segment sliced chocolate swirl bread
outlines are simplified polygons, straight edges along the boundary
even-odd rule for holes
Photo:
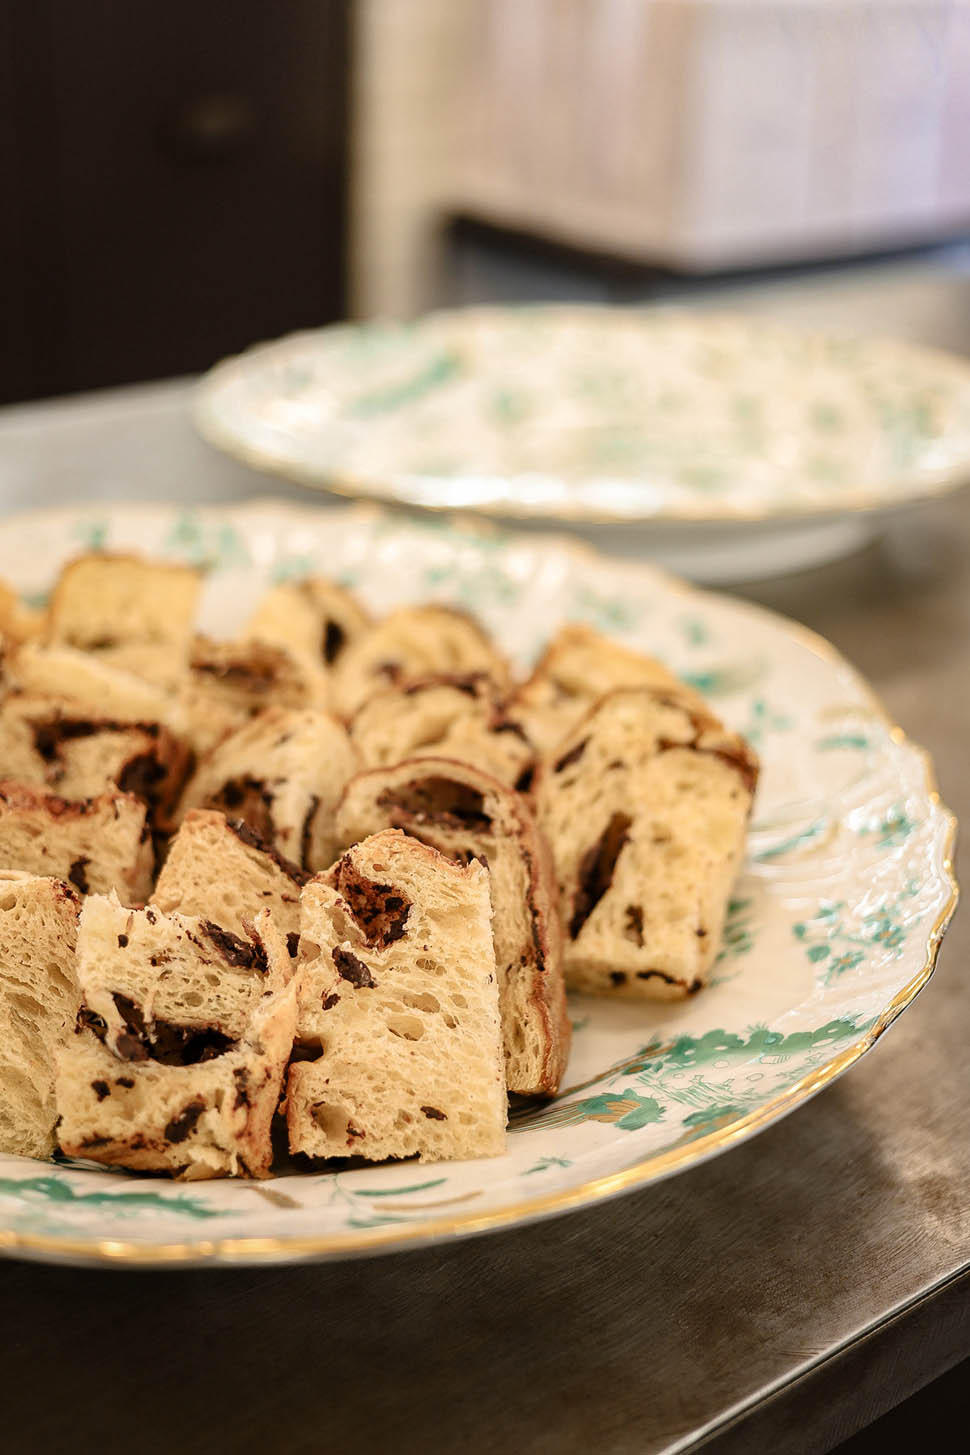
[[[0,1022],[4,1027],[0,1045],[0,1152],[43,1158],[53,1152],[56,1114],[54,1091],[54,1063],[57,1050],[70,1036],[81,1000],[74,966],[80,896],[61,880],[0,869]]]
[[[17,782],[0,781],[0,866],[67,880],[82,894],[116,892],[125,904],[143,904],[152,887],[154,856],[144,803],[132,795],[109,792],[90,799],[67,800]]]
[[[552,1094],[557,1090],[568,1054],[570,1033],[561,963],[561,940],[555,879],[548,849],[524,798],[480,769],[451,759],[428,757],[362,773],[350,781],[338,811],[338,836],[347,844],[385,827],[399,828],[463,864],[477,859],[489,869],[508,1089],[521,1094]]]
[[[78,930],[77,973],[82,1002],[75,1029],[58,1056],[56,1084],[59,1146],[67,1154],[132,1169],[158,1170],[189,1178],[233,1175],[268,1176],[272,1158],[270,1129],[292,1045],[296,1011],[293,961],[267,910],[258,915],[248,935],[237,935],[208,919],[164,914],[150,906],[142,911],[127,910],[113,898],[94,896],[86,899]]]
[[[497,684],[485,673],[429,675],[375,692],[356,712],[348,728],[364,768],[384,767],[407,759],[430,756],[451,758],[472,764],[514,788],[529,775],[536,754],[523,728],[506,718],[502,694]]]
[[[742,859],[747,824],[758,774],[758,760],[744,740],[678,694],[643,687],[619,689],[602,698],[540,768],[535,791],[539,821],[552,846],[559,883],[565,934],[564,965],[569,986],[599,994],[679,998],[701,987],[718,952],[728,898]]]
[[[326,713],[315,709],[270,708],[225,737],[201,763],[186,789],[180,811],[198,807],[216,808],[228,817],[243,819],[258,836],[302,868],[315,871],[330,865],[337,853],[333,822],[335,807],[348,780],[356,770],[357,760],[344,726]]]
[[[301,888],[310,875],[259,838],[243,820],[227,818],[216,810],[194,810],[188,812],[175,836],[151,898],[152,904],[166,913],[176,912],[211,920],[236,934],[243,934],[261,909],[270,909],[275,924],[295,952],[299,931]]]
[[[291,1151],[315,1157],[454,1159],[500,1154],[505,1146],[506,1101],[495,960],[490,928],[489,877],[480,863],[460,866],[404,834],[383,832],[354,845],[327,874],[311,879],[303,891],[298,1039],[288,1081],[286,1111]]]
[[[349,645],[340,657],[334,675],[334,708],[348,720],[375,691],[434,673],[466,675],[483,671],[502,688],[508,679],[508,666],[480,624],[469,614],[453,607],[431,604],[396,609]]]

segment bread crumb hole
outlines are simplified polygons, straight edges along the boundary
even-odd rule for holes
[[[12,895],[7,895],[0,899],[0,909],[7,911],[14,909],[16,906],[16,896]]]
[[[404,992],[401,997],[405,1005],[414,1010],[422,1010],[431,1013],[436,1013],[440,1011],[441,1007],[437,998],[429,993],[420,993]]]
[[[300,944],[300,957],[303,959],[309,959],[316,958],[320,953],[320,945],[301,935]]]
[[[204,1003],[204,998],[199,991],[186,992],[183,996],[183,1000],[186,1005],[193,1007],[199,1007]]]
[[[347,1136],[347,1127],[350,1120],[350,1112],[344,1107],[326,1103],[319,1103],[312,1108],[311,1115],[313,1120],[326,1136],[341,1142],[345,1141]]]
[[[416,1016],[412,1016],[397,1014],[387,1018],[387,1028],[392,1034],[411,1041],[418,1041],[424,1035],[424,1023]]]

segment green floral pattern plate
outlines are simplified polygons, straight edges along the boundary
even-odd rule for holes
[[[473,608],[523,668],[562,621],[581,619],[661,657],[710,698],[715,709],[756,744],[764,763],[746,864],[732,900],[725,943],[710,986],[685,1004],[618,1004],[577,997],[570,1002],[575,1044],[562,1091],[552,1103],[516,1108],[504,1157],[457,1164],[401,1164],[282,1177],[263,1183],[223,1182],[176,1184],[88,1166],[0,1157],[0,1250],[52,1259],[143,1263],[282,1260],[357,1254],[506,1226],[643,1185],[725,1149],[806,1100],[865,1052],[926,981],[957,896],[950,861],[955,825],[934,789],[929,762],[889,721],[858,675],[819,638],[751,605],[691,590],[657,572],[612,562],[558,538],[503,534],[442,516],[404,523],[372,509],[309,510],[267,502],[220,510],[114,506],[15,518],[0,524],[0,572],[31,602],[42,600],[61,561],[85,547],[131,548],[207,566],[202,626],[214,634],[231,634],[267,585],[317,569],[355,587],[377,611],[408,600],[438,599]]]
[[[435,509],[473,509],[507,517],[614,522],[684,523],[810,521],[858,511],[880,511],[951,488],[970,479],[970,363],[902,342],[808,334],[755,319],[674,310],[549,306],[475,308],[435,313],[411,323],[347,324],[301,333],[249,351],[216,367],[200,385],[196,419],[206,438],[249,463],[316,486]]]

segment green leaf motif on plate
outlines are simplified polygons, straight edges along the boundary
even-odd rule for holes
[[[589,1120],[611,1121],[625,1129],[663,1119],[663,1108],[653,1095],[643,1099],[632,1088],[569,1101],[578,1092],[636,1074],[649,1082],[649,1090],[670,1097],[671,1089],[662,1081],[666,1075],[707,1066],[750,1061],[774,1065],[812,1053],[861,1034],[870,1022],[860,1024],[854,1017],[830,1021],[812,1031],[783,1032],[761,1025],[750,1027],[744,1035],[717,1029],[698,1037],[684,1035],[668,1041],[655,1040],[633,1055],[584,1083],[564,1089],[552,1103],[526,1105],[512,1110],[509,1123],[513,1130],[566,1126]],[[626,1104],[630,1096],[637,1100]],[[683,1099],[691,1099],[691,1091]]]
[[[889,849],[901,846],[918,825],[906,812],[903,804],[897,804],[883,815],[866,821],[857,827],[857,833],[874,836],[877,847],[881,849]]]
[[[99,517],[92,519],[82,519],[77,521],[73,529],[73,533],[83,549],[91,552],[104,550],[108,540],[110,528],[108,520],[104,518]]]
[[[636,606],[627,598],[605,595],[583,586],[575,594],[571,615],[577,619],[585,621],[604,633],[629,630],[637,627],[642,615],[642,607]]]
[[[408,378],[382,389],[361,396],[347,404],[342,412],[343,416],[350,419],[366,419],[393,412],[412,404],[458,377],[462,371],[462,360],[456,352],[445,352],[434,358]]]
[[[750,687],[763,676],[765,669],[764,662],[747,661],[743,663],[728,663],[679,674],[685,683],[704,696],[721,696],[741,692]],[[785,726],[790,726],[789,720],[785,719]]]
[[[865,734],[847,732],[830,735],[817,741],[815,745],[819,751],[829,751],[841,749],[867,750],[871,745],[870,740]]]
[[[819,967],[824,984],[829,985],[867,961],[872,950],[881,948],[890,952],[895,959],[902,953],[907,933],[919,919],[906,921],[901,907],[917,893],[918,885],[911,884],[890,899],[865,913],[859,921],[854,921],[844,901],[823,901],[814,915],[793,925],[792,934],[804,947],[809,962]]]
[[[619,1091],[602,1093],[573,1102],[554,1105],[543,1113],[533,1114],[528,1121],[529,1127],[541,1126],[545,1128],[571,1126],[590,1121],[612,1124],[622,1130],[635,1130],[663,1120],[665,1113],[663,1106],[653,1097],[644,1097],[631,1087]]]
[[[162,544],[163,551],[177,556],[187,564],[206,569],[224,569],[234,566],[248,566],[252,564],[250,553],[240,532],[228,521],[214,521],[205,526],[194,511],[186,509],[178,512]]]
[[[751,704],[749,720],[747,724],[742,730],[742,735],[753,745],[757,747],[767,733],[778,733],[788,731],[794,726],[793,718],[773,708],[762,698],[756,698]]]
[[[113,1212],[124,1214],[146,1211],[181,1214],[194,1219],[207,1219],[230,1214],[224,1210],[211,1207],[199,1200],[185,1196],[164,1196],[157,1192],[77,1192],[68,1181],[52,1176],[42,1176],[24,1179],[0,1178],[0,1196],[8,1196],[19,1200],[31,1195],[43,1202],[70,1205],[79,1208],[109,1208]]]
[[[733,898],[729,901],[722,939],[722,945],[715,962],[714,968],[708,983],[712,987],[734,978],[733,974],[725,973],[727,963],[746,955],[755,947],[754,928],[755,922],[754,901],[751,897]]]

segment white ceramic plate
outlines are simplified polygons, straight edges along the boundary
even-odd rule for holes
[[[873,531],[880,515],[970,480],[970,362],[906,343],[811,334],[751,318],[662,310],[572,306],[481,307],[432,314],[414,323],[338,325],[264,344],[216,367],[200,385],[196,421],[207,439],[254,465],[320,488],[433,509],[471,509],[507,519],[642,525],[655,555],[711,579],[791,569],[851,547]]]
[[[745,604],[691,590],[652,571],[611,562],[552,537],[505,535],[441,517],[406,524],[371,509],[312,510],[264,503],[217,511],[117,506],[11,519],[0,524],[0,572],[33,598],[47,589],[61,560],[87,546],[127,547],[209,565],[202,626],[230,634],[269,583],[319,568],[351,584],[379,611],[402,601],[440,599],[472,607],[523,667],[562,621],[580,618],[660,656],[710,696],[716,710],[755,742],[764,764],[746,866],[731,905],[725,946],[710,987],[683,1005],[635,1005],[573,999],[574,1047],[563,1092],[553,1103],[515,1114],[505,1157],[457,1164],[402,1164],[247,1182],[175,1184],[119,1172],[0,1156],[0,1249],[48,1259],[141,1263],[279,1261],[360,1254],[516,1224],[648,1183],[729,1147],[803,1102],[861,1056],[925,983],[957,897],[950,862],[955,822],[936,796],[929,762],[887,719],[863,682],[824,642],[789,622]]]

